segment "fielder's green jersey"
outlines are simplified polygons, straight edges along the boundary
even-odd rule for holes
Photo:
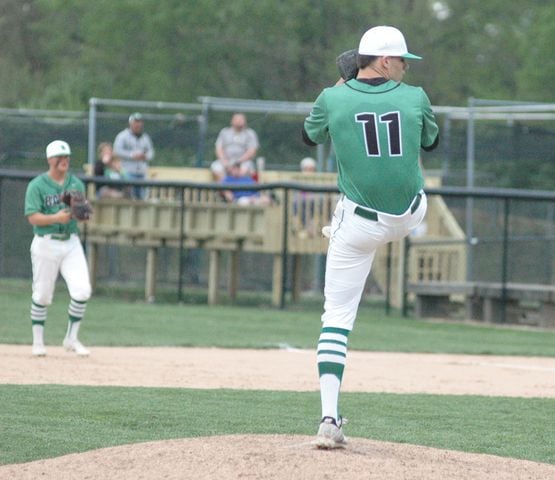
[[[78,190],[84,193],[85,190],[83,182],[72,174],[67,174],[63,185],[57,184],[46,172],[34,178],[29,184],[26,191],[24,213],[26,217],[34,213],[40,213],[49,215],[54,214],[68,206],[61,201],[62,192],[69,190]],[[58,223],[45,226],[33,226],[34,233],[39,235],[50,234],[65,234],[78,233],[78,225],[76,220],[72,219],[68,224],[62,224]]]
[[[314,143],[324,143],[330,136],[337,159],[339,189],[347,198],[360,205],[383,212],[398,215],[406,211],[414,197],[422,188],[424,183],[419,161],[420,148],[433,145],[438,135],[438,130],[428,97],[422,88],[390,80],[376,86],[353,79],[342,85],[324,89],[317,99],[310,114],[303,123],[306,133]]]

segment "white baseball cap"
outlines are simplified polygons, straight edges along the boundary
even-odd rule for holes
[[[360,41],[358,52],[361,55],[384,56],[390,56],[401,57],[409,59],[422,59],[422,57],[409,53],[407,47],[405,39],[401,31],[394,27],[388,26],[378,26],[372,28],[365,32]]]
[[[48,144],[46,148],[46,159],[53,157],[60,156],[71,155],[71,151],[69,145],[64,141],[60,140],[56,140]]]

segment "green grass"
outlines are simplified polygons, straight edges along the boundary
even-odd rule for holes
[[[3,430],[0,440],[0,464],[17,463],[115,445],[166,439],[239,433],[270,434],[276,433],[314,435],[318,423],[319,397],[317,393],[217,390],[205,390],[44,386],[4,386],[0,387],[0,420]],[[492,454],[555,464],[554,426],[548,421],[555,409],[555,399],[528,399],[489,397],[344,393],[342,397],[342,411],[351,421],[345,428],[349,436],[432,446],[440,448]]]
[[[284,433],[313,435],[320,407],[318,393],[142,388],[0,385],[0,463],[15,463],[120,444],[183,437],[232,433]],[[555,399],[495,398],[491,397],[344,393],[341,398],[341,410],[352,421],[345,429],[351,436],[477,452],[555,463],[555,429],[552,422]],[[118,292],[91,298],[80,338],[88,345],[165,346],[201,346],[271,348],[283,344],[304,348],[314,348],[319,334],[321,305],[313,302],[280,310],[266,307],[185,305],[165,303],[152,305],[117,298]],[[383,309],[363,305],[349,344],[352,349],[383,351],[555,356],[555,332],[407,319],[395,314],[386,317]],[[30,287],[28,283],[0,280],[0,343],[29,344],[31,335],[29,317]],[[66,327],[67,293],[61,285],[50,309],[46,332],[47,344],[60,344]]]
[[[94,346],[207,346],[238,348],[274,348],[283,343],[300,348],[314,348],[319,334],[321,306],[292,306],[284,310],[265,307],[213,306],[189,304],[149,304],[142,302],[124,302],[117,298],[93,296],[89,303],[81,334],[84,343]],[[397,314],[387,316],[383,308],[362,306],[354,330],[350,337],[350,348],[359,350],[512,355],[555,356],[555,331],[535,331],[506,327],[486,326],[449,322],[435,322],[404,318]],[[29,316],[30,286],[12,282],[0,281],[0,343],[30,344],[31,332]],[[60,344],[66,328],[68,294],[60,284],[54,303],[49,309],[45,335],[47,344]]]

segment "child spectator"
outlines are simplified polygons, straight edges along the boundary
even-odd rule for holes
[[[254,190],[229,190],[224,192],[225,201],[236,203],[242,205],[250,205],[254,204],[259,205],[268,205],[270,202],[270,198],[266,195]],[[255,185],[256,181],[252,177],[252,172],[248,171],[244,172],[239,162],[235,162],[231,164],[229,172],[225,177],[223,181],[224,184],[232,185],[234,184]]]
[[[104,142],[98,145],[98,159],[95,165],[95,176],[103,176],[112,179],[120,179],[122,180],[128,178],[122,166],[119,158],[114,156],[113,151],[112,144],[108,142]],[[103,185],[99,187],[98,196],[101,198],[129,198],[130,196],[129,188],[111,185]]]

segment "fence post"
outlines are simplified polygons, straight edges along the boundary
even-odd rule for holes
[[[399,259],[400,279],[401,298],[402,316],[407,318],[408,314],[407,293],[408,269],[408,262],[409,258],[410,242],[409,237],[403,237],[400,251],[402,254]]]
[[[97,102],[96,98],[91,98],[89,101],[89,114],[88,137],[88,154],[87,161],[91,169],[91,175],[94,176],[94,170],[96,143],[96,106]]]
[[[282,283],[280,295],[279,308],[282,309],[285,307],[285,299],[287,283],[287,263],[288,241],[288,217],[289,195],[289,190],[286,186],[284,190],[283,202],[282,241],[281,263],[282,277],[281,279]]]
[[[392,244],[390,241],[387,245],[386,268],[386,284],[385,297],[386,295],[385,302],[385,310],[386,316],[390,314],[391,290],[391,264],[392,248]]]
[[[198,148],[197,150],[196,167],[202,167],[204,163],[204,154],[206,143],[206,139],[208,127],[208,122],[209,104],[206,100],[203,104],[201,115],[198,117],[199,129]]]
[[[179,243],[179,262],[178,285],[178,302],[182,303],[183,299],[183,295],[182,291],[183,283],[183,274],[184,252],[185,228],[185,188],[179,188],[178,192],[180,196],[180,220]]]
[[[502,254],[502,268],[501,275],[502,273],[501,284],[501,323],[505,323],[506,319],[507,299],[508,266],[508,242],[509,236],[508,232],[509,228],[509,198],[505,198],[504,201],[503,233]]]

